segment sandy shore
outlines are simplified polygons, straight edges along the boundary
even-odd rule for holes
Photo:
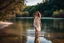
[[[5,28],[3,27],[8,27],[10,25],[14,23],[10,22],[4,22],[0,21],[0,29]]]

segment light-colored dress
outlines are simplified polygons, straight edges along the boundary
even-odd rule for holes
[[[36,16],[34,19],[34,25],[35,29],[38,29],[36,30],[41,31],[41,22],[40,18]]]

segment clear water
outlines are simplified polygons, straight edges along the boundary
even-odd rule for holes
[[[13,24],[9,26],[4,28],[5,29],[0,30],[0,43],[34,43],[35,37],[35,31],[33,25],[33,18],[27,19],[23,18],[25,19],[16,19],[8,20],[6,21],[13,22]],[[64,19],[43,19],[41,20],[42,24],[41,32],[39,32],[39,36],[40,40],[38,40],[42,43],[64,43]]]

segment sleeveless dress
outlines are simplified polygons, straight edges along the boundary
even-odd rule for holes
[[[35,29],[38,29],[36,30],[41,31],[41,21],[39,17],[35,17],[34,20],[34,25]]]

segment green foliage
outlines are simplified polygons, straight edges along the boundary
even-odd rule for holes
[[[53,12],[53,17],[60,17],[64,18],[64,10],[60,9],[61,10],[57,10]]]
[[[0,0],[0,21],[1,19],[5,19],[9,18],[10,15],[11,17],[14,16],[14,14],[19,13],[17,14],[21,13],[21,12],[25,6],[24,3],[25,0]],[[12,15],[13,16],[11,16],[11,15]]]
[[[49,0],[49,1],[42,3],[39,4],[39,2],[37,5],[33,6],[27,6],[24,10],[24,11],[28,11],[29,12],[29,16],[33,16],[36,11],[41,11],[39,12],[43,15],[41,16],[48,17],[52,17],[53,16],[53,12],[57,10],[64,9],[64,5],[63,7],[64,3],[64,0]]]
[[[34,16],[34,14],[36,11],[39,11],[42,14],[42,16],[44,16],[44,17],[53,17],[55,14],[53,14],[55,10],[56,11],[57,10],[60,11],[60,9],[64,10],[64,0],[50,0],[43,3],[38,3],[37,5],[34,5],[34,6],[28,6],[26,7],[26,5],[24,5],[24,2],[25,0],[5,0],[5,1],[4,0],[0,0],[0,19],[2,19],[2,17],[7,18],[9,17],[9,15],[19,14],[18,15],[21,14],[21,16],[26,16],[27,15],[31,17],[31,16]],[[26,12],[28,12],[27,14]],[[58,13],[61,14],[61,13]],[[26,7],[26,8],[25,7]],[[25,9],[24,9],[25,8]],[[3,12],[3,13],[2,12]],[[62,14],[63,15],[63,14]]]

